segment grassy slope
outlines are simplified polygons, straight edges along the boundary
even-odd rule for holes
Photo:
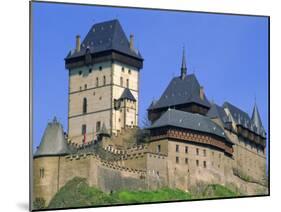
[[[189,193],[176,189],[163,188],[156,191],[120,191],[113,194],[112,196],[116,199],[121,203],[140,203],[151,202],[181,200],[186,200],[191,199],[191,195]]]
[[[89,206],[94,205],[98,205],[109,204],[117,201],[108,195],[97,189],[92,187],[89,187],[86,181],[86,179],[76,177],[71,180],[64,186],[60,189],[52,199],[48,207],[51,208],[73,207]]]
[[[85,179],[76,177],[71,180],[63,187],[60,190],[53,198],[50,203],[48,207],[51,208],[76,207],[99,205],[121,204],[138,203],[152,202],[165,201],[186,200],[202,198],[225,197],[238,196],[235,192],[223,186],[215,184],[213,185],[209,185],[201,192],[196,194],[192,194],[176,189],[163,188],[156,191],[122,191],[116,192],[112,194],[107,194],[93,187],[89,187]]]

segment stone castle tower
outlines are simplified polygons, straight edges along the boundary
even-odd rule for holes
[[[80,143],[92,141],[99,132],[106,130],[110,135],[116,134],[126,127],[134,127],[138,125],[138,107],[139,85],[139,72],[143,64],[143,59],[137,49],[134,48],[134,37],[130,34],[130,40],[128,40],[118,20],[113,20],[93,25],[88,33],[82,43],[80,43],[80,36],[76,36],[76,50],[70,51],[65,60],[65,65],[69,72],[69,92],[68,115],[68,137],[75,143]]]

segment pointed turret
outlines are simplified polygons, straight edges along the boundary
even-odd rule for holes
[[[110,137],[110,135],[105,125],[105,123],[103,123],[102,127],[99,133],[97,133],[101,136]]]
[[[262,130],[263,128],[260,116],[257,105],[255,104],[257,103],[255,103],[252,115],[252,118],[251,119],[254,124],[257,128],[258,132]]]
[[[181,79],[184,79],[187,73],[186,61],[185,54],[185,48],[183,48],[182,62],[181,69]]]
[[[48,123],[40,144],[37,150],[34,155],[34,157],[49,156],[57,156],[70,154],[71,152],[67,144],[67,142],[65,138],[63,128],[61,124],[57,121],[56,117],[55,117],[52,122]]]

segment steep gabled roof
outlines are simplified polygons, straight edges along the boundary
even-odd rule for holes
[[[209,118],[205,116],[198,114],[191,113],[178,110],[170,109],[168,109],[159,119],[155,121],[149,129],[152,129],[167,126],[171,126],[198,131],[215,135],[226,139],[226,136],[223,129],[217,124],[215,123]]]
[[[127,38],[118,20],[114,20],[98,23],[93,25],[90,30],[81,44],[81,48],[79,52],[75,51],[75,50],[69,53],[66,58],[67,59],[73,58],[85,55],[87,48],[91,54],[113,50],[120,52],[127,55],[138,59],[143,60],[140,53],[135,49],[131,49]]]
[[[265,138],[267,136],[263,127],[259,129],[257,125],[262,126],[261,124],[261,120],[257,110],[257,107],[254,108],[253,115],[258,117],[252,117],[252,120],[247,113],[235,106],[228,102],[226,102],[223,104],[223,108],[227,108],[231,114],[232,117],[237,125],[240,125],[249,130],[256,133],[256,134],[260,135]]]
[[[221,107],[216,104],[212,104],[210,109],[209,110],[207,114],[208,117],[213,118],[218,118],[222,119],[226,117],[227,117],[227,115],[222,107]]]
[[[155,104],[150,106],[148,110],[161,108],[170,107],[177,105],[189,103],[196,103],[200,105],[202,105],[208,108],[210,107],[210,104],[204,93],[203,99],[200,98],[200,85],[196,78],[195,74],[191,74],[183,78],[179,77],[174,77],[171,81],[166,89],[160,98]]]
[[[136,101],[135,97],[133,95],[129,89],[127,88],[125,88],[120,98],[119,97],[120,100],[127,99],[132,101]]]
[[[210,118],[212,119],[213,118],[217,118],[221,120],[223,125],[225,126],[223,127],[226,127],[226,123],[231,121],[227,115],[223,108],[214,103],[214,104],[211,105],[211,107],[206,115]]]
[[[226,102],[223,104],[223,108],[227,108],[231,114],[235,122],[238,123],[239,121],[241,122],[243,126],[248,127],[250,127],[251,121],[251,120],[248,114],[242,110],[232,104],[228,102]]]
[[[66,155],[71,153],[65,138],[62,125],[54,118],[54,120],[48,124],[46,128],[40,144],[37,150],[34,155],[34,157],[47,156],[53,156]]]

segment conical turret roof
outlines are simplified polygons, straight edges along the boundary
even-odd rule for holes
[[[127,99],[132,101],[136,101],[135,97],[133,95],[129,89],[127,88],[125,88],[120,98],[120,100]]]
[[[66,155],[71,153],[64,135],[63,128],[61,124],[54,118],[54,120],[48,124],[46,128],[43,136],[39,146],[37,150],[34,155],[34,157],[47,156],[53,156]]]
[[[109,135],[109,133],[105,125],[105,123],[103,123],[102,127],[99,133],[97,134],[104,135]]]
[[[255,103],[254,107],[251,120],[252,120],[252,121],[258,129],[259,130],[263,128],[260,116],[257,105]]]

